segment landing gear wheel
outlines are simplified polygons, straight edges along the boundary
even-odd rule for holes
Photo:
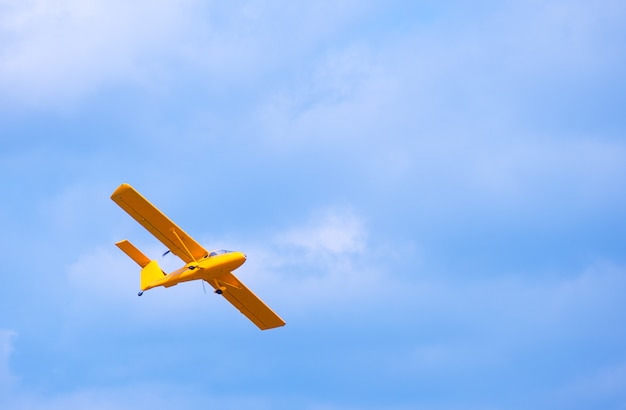
[[[144,291],[139,291],[138,294],[138,296],[142,296],[143,292]]]

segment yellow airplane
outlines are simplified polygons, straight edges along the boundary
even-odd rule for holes
[[[185,266],[168,274],[161,270],[156,260],[151,260],[126,239],[115,244],[141,267],[139,297],[145,291],[159,286],[170,287],[186,281],[203,280],[215,288],[215,293],[223,296],[243,314],[262,330],[284,326],[285,322],[238,279],[231,273],[246,261],[244,253],[220,250],[208,252],[131,186],[123,183],[113,192],[111,199],[159,240],[174,254],[185,262]]]

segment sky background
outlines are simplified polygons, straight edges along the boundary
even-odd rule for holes
[[[47,410],[85,408],[100,410],[225,408],[290,409],[625,409],[626,403],[626,5],[621,1],[544,0],[512,1],[244,1],[0,0],[0,208],[2,279],[0,299],[0,408]],[[262,332],[225,301],[195,283],[151,290],[138,299],[138,267],[113,245],[126,237],[169,270],[181,263],[153,238],[108,198],[122,182],[130,183],[207,248],[241,250],[249,257],[236,274],[286,320],[286,327]]]

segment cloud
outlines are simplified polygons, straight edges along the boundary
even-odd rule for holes
[[[29,106],[64,106],[107,88],[135,87],[161,95],[169,93],[171,86],[183,84],[192,76],[194,85],[219,90],[224,84],[248,86],[262,76],[283,66],[291,66],[323,40],[329,38],[347,22],[359,15],[351,1],[338,4],[304,4],[294,8],[286,2],[272,6],[258,1],[236,2],[228,5],[206,4],[195,0],[175,1],[167,0],[134,2],[91,0],[86,1],[66,0],[31,0],[18,3],[5,1],[0,4],[3,12],[0,21],[0,88],[15,102]],[[321,25],[318,19],[323,17],[325,23]]]
[[[155,57],[172,52],[172,46],[179,37],[179,33],[192,2],[151,1],[129,4],[122,1],[31,0],[17,3],[6,1],[1,5],[3,12],[0,21],[0,32],[2,36],[0,43],[0,88],[13,101],[36,106],[61,104],[94,92],[104,85],[119,83],[144,85],[158,78],[159,64],[153,65]]]
[[[300,249],[314,258],[318,258],[328,255],[340,255],[355,253],[363,253],[365,249],[366,233],[362,221],[350,209],[331,208],[324,210],[311,221],[308,226],[294,229],[283,233],[279,233],[277,241],[282,246]]]
[[[626,178],[626,150],[622,140],[599,125],[605,117],[616,126],[620,104],[603,96],[618,92],[623,69],[623,6],[613,1],[593,8],[580,1],[440,6],[433,18],[389,19],[384,6],[267,4],[257,1],[224,4],[168,3],[64,2],[0,3],[0,91],[12,101],[49,107],[96,97],[65,123],[27,116],[23,121],[38,125],[37,132],[12,123],[20,136],[73,135],[111,123],[110,150],[85,142],[65,147],[55,137],[40,145],[41,156],[6,153],[23,173],[9,197],[20,198],[6,218],[15,250],[29,244],[9,269],[22,272],[27,259],[29,275],[16,276],[4,306],[21,314],[16,331],[27,346],[18,367],[32,385],[56,393],[49,396],[20,391],[21,408],[79,407],[129,408],[134,390],[149,405],[166,407],[189,395],[189,408],[241,399],[244,407],[274,406],[285,391],[299,403],[360,405],[377,395],[380,404],[453,408],[510,407],[577,391],[592,404],[622,396],[624,334],[619,326],[626,283],[619,243],[624,195],[620,182]],[[216,233],[202,243],[246,252],[249,260],[236,274],[288,322],[286,328],[260,334],[227,303],[193,283],[136,295],[139,268],[112,244],[127,236],[148,254],[159,258],[164,249],[106,199],[117,182],[102,191],[92,182],[111,174],[132,176],[138,185],[166,187],[154,203],[185,203],[180,225]],[[151,101],[124,111],[103,94],[119,87],[133,99]],[[233,382],[228,400],[205,396],[206,387]],[[150,399],[150,391],[164,391],[154,380],[174,387],[161,397]],[[217,191],[223,199],[218,207],[238,216],[230,219],[214,207]],[[15,378],[8,365],[0,368],[0,380]],[[39,207],[23,218],[12,210]],[[66,182],[78,178],[91,188]],[[182,391],[190,380],[198,390]],[[47,340],[43,353],[35,340]],[[41,192],[59,192],[43,200]],[[249,392],[265,390],[260,399]]]
[[[576,203],[621,200],[614,184],[626,171],[624,141],[604,132],[605,124],[618,118],[598,112],[596,98],[612,113],[620,103],[589,92],[610,93],[620,84],[622,63],[614,61],[620,47],[612,35],[625,11],[616,1],[591,12],[582,2],[568,3],[557,1],[525,5],[501,4],[478,16],[476,20],[465,19],[451,29],[448,15],[427,27],[417,25],[397,36],[383,37],[381,43],[346,43],[311,58],[312,66],[298,82],[284,82],[260,104],[255,114],[268,154],[313,159],[318,163],[329,161],[333,168],[315,167],[321,178],[332,184],[352,184],[354,189],[385,193],[380,195],[436,213],[443,208],[457,213],[459,201],[469,202],[466,209],[473,213],[476,207],[522,209],[528,200],[536,200],[533,211],[551,201],[550,195]],[[598,71],[607,74],[603,79],[597,76]]]
[[[303,221],[295,226],[275,232],[261,240],[249,241],[242,241],[248,260],[241,274],[253,289],[258,289],[259,294],[267,294],[270,301],[275,301],[277,308],[293,315],[307,314],[311,312],[341,311],[353,315],[361,305],[368,304],[368,300],[377,290],[387,272],[369,242],[368,227],[355,210],[347,206],[330,206],[315,211],[308,221]]]

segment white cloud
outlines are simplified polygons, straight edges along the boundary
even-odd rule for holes
[[[620,182],[626,178],[626,152],[623,142],[595,133],[557,127],[554,134],[524,119],[529,89],[533,106],[542,102],[540,89],[562,79],[595,88],[597,72],[608,72],[620,54],[602,46],[607,38],[600,24],[606,20],[609,33],[623,15],[617,1],[591,7],[579,2],[548,2],[548,15],[537,1],[533,12],[502,10],[452,26],[446,17],[419,27],[388,28],[371,43],[336,35],[356,14],[347,7],[271,5],[255,1],[223,6],[168,2],[78,2],[60,1],[0,2],[0,94],[32,104],[55,104],[80,99],[111,85],[169,86],[174,74],[193,85],[194,93],[212,82],[247,93],[231,98],[238,119],[256,113],[266,151],[257,153],[255,141],[237,134],[231,144],[210,144],[211,154],[196,172],[175,178],[177,171],[160,160],[172,151],[159,149],[111,172],[138,172],[147,184],[157,184],[156,168],[213,200],[215,190],[196,190],[208,175],[224,175],[242,190],[236,179],[255,171],[260,195],[275,182],[265,166],[252,170],[248,163],[267,164],[281,155],[295,162],[295,174],[322,181],[308,193],[315,203],[332,203],[343,196],[332,177],[343,183],[351,176],[343,197],[362,208],[328,207],[286,229],[270,227],[266,236],[254,238],[246,226],[247,240],[229,238],[249,259],[236,274],[289,322],[283,333],[263,333],[301,349],[283,362],[297,362],[303,348],[346,369],[345,376],[358,376],[342,355],[362,343],[372,348],[355,352],[354,364],[373,360],[391,377],[375,384],[382,392],[395,391],[391,384],[415,384],[439,371],[434,389],[472,384],[469,377],[489,369],[532,377],[531,368],[563,351],[586,356],[580,345],[601,351],[607,339],[624,341],[615,325],[623,308],[624,268],[597,264],[584,272],[538,273],[542,263],[529,254],[529,272],[499,274],[485,256],[488,273],[477,274],[461,267],[471,256],[461,255],[446,273],[431,268],[443,260],[457,258],[455,246],[442,244],[459,219],[469,220],[478,236],[485,224],[494,223],[491,213],[468,219],[466,214],[487,203],[503,212],[546,212],[557,218],[574,207],[585,210],[565,222],[584,235],[581,219],[597,217],[603,208],[619,209],[624,199]],[[37,229],[38,260],[31,260],[30,275],[42,275],[36,290],[4,302],[21,306],[28,327],[45,318],[49,325],[38,333],[51,337],[50,355],[62,354],[102,334],[111,358],[81,353],[94,373],[105,367],[101,380],[110,381],[106,360],[123,366],[137,344],[175,356],[167,347],[172,339],[213,356],[209,340],[190,340],[191,328],[240,316],[231,306],[210,293],[205,297],[198,282],[136,296],[139,268],[113,245],[122,227],[107,244],[94,230],[107,230],[105,214],[110,208],[117,222],[141,230],[106,198],[111,191],[73,187],[40,204],[56,235]],[[134,392],[88,390],[22,400],[21,408],[129,408]],[[592,397],[623,390],[623,365],[617,362],[590,371],[571,360],[579,375],[553,369],[557,383],[588,388]],[[419,254],[419,245],[387,244],[360,214],[377,218],[375,226],[391,223],[384,231],[398,237],[430,238],[417,232],[421,223],[443,228],[439,255]],[[83,241],[80,253],[59,252],[74,259],[61,276],[44,269],[60,265],[44,256],[69,242]],[[204,156],[203,144],[187,144],[170,118],[147,116],[170,138]],[[150,386],[137,395],[155,408],[180,405],[176,400],[149,398],[161,386]],[[130,236],[149,255],[160,255],[164,249],[152,238],[142,241]],[[0,381],[13,379],[7,353],[0,355]],[[591,246],[584,237],[586,249],[615,252],[615,238]],[[54,389],[81,376],[65,363],[68,380],[49,383]],[[252,354],[247,346],[238,345],[224,361]],[[490,242],[497,265],[506,264],[496,240]],[[185,370],[172,361],[171,383],[175,385]],[[341,324],[342,340],[326,324],[329,317]],[[589,367],[598,367],[604,356],[590,352]],[[266,196],[282,204],[273,211],[280,215],[285,205],[275,191]],[[329,344],[302,339],[302,328]],[[146,340],[133,337],[144,326],[152,327]],[[198,109],[194,98],[170,102]],[[555,257],[559,270],[576,263]],[[19,276],[26,290],[35,276]],[[274,172],[292,172],[279,161]],[[219,121],[200,125],[199,135]],[[84,152],[77,146],[63,160]],[[256,128],[245,120],[233,127]],[[534,217],[526,229],[539,229]],[[243,318],[232,326],[250,326]],[[249,106],[264,101],[258,112]],[[619,353],[607,352],[605,358],[614,359]],[[137,378],[153,376],[137,370]],[[503,233],[510,241],[516,233]]]
[[[361,253],[365,251],[366,233],[362,221],[351,211],[347,209],[326,209],[316,216],[309,226],[295,229],[279,234],[278,243],[283,246],[301,249],[315,258],[319,258],[325,255],[338,255],[354,253]]]
[[[416,26],[400,35],[382,40],[382,44],[361,44],[356,41],[311,58],[312,69],[302,72],[298,82],[285,82],[260,106],[256,114],[265,141],[274,153],[324,152],[327,157],[347,159],[340,167],[357,170],[362,179],[383,189],[433,192],[432,198],[457,194],[463,198],[486,194],[487,202],[500,195],[516,200],[534,194],[536,187],[563,187],[573,189],[571,200],[584,198],[580,191],[592,191],[588,198],[612,194],[615,188],[606,184],[626,172],[623,140],[601,141],[601,133],[571,126],[573,116],[580,117],[568,104],[583,107],[589,83],[610,89],[597,74],[602,73],[611,81],[618,80],[621,72],[615,58],[622,46],[615,42],[613,35],[626,11],[618,2],[609,2],[591,10],[585,2],[552,1],[498,6],[474,19],[463,20],[451,30],[449,20],[444,18],[427,27]],[[541,108],[546,100],[564,108],[551,120],[564,125],[557,130],[547,130],[536,116],[547,115]]]
[[[244,280],[261,294],[269,295],[268,299],[275,302],[278,310],[284,310],[289,315],[307,314],[305,312],[338,311],[353,314],[362,306],[368,304],[371,297],[383,283],[382,277],[387,273],[374,254],[368,239],[368,230],[363,220],[355,211],[348,207],[329,207],[318,211],[306,222],[298,226],[274,233],[264,240],[243,244],[249,261],[242,268]]]
[[[173,53],[172,45],[179,37],[178,33],[184,25],[184,16],[193,2],[145,1],[129,3],[122,1],[31,0],[22,2],[3,1],[1,5],[3,12],[0,21],[0,79],[0,89],[14,101],[25,102],[36,106],[60,103],[82,97],[111,82],[141,84],[156,79],[159,65],[153,66],[153,57],[163,53]]]
[[[122,1],[84,0],[33,0],[18,2],[3,0],[0,27],[0,88],[14,101],[36,106],[62,106],[109,86],[138,86],[159,93],[192,75],[197,86],[250,85],[258,76],[286,65],[291,67],[319,43],[341,29],[342,24],[359,14],[358,4],[350,2],[299,4],[296,8],[285,1],[275,5],[257,1],[236,2],[227,4],[203,3],[196,0]]]
[[[377,60],[374,50],[362,45],[351,45],[342,49],[329,51],[322,56],[313,60],[313,67],[301,73],[302,78],[294,83],[286,82],[281,89],[269,95],[267,99],[258,109],[255,116],[260,125],[267,143],[280,153],[311,149],[330,148],[343,152],[347,147],[356,157],[363,151],[370,153],[375,149],[384,149],[387,144],[395,144],[398,135],[385,135],[385,139],[372,145],[377,133],[383,133],[393,121],[390,117],[397,118],[395,108],[403,102],[397,98],[399,83],[405,79],[392,76],[385,64]]]

